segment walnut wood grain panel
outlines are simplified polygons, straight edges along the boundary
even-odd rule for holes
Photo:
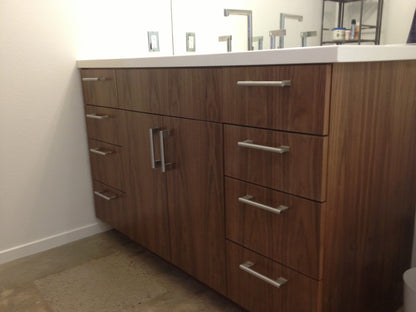
[[[219,292],[225,295],[225,252],[223,175],[222,128],[220,124],[184,119],[163,117],[164,128],[169,130],[170,134],[165,140],[166,154],[166,161],[175,163],[167,172],[169,217],[172,257],[172,262],[177,266]]]
[[[102,116],[108,116],[108,118],[100,119],[89,118],[86,116],[86,121],[88,139],[89,138],[100,140],[110,143],[114,144],[123,145],[125,138],[121,131],[125,128],[124,114],[122,111],[114,109],[102,107],[86,105],[85,110],[86,115],[90,114],[96,114]]]
[[[227,261],[228,297],[232,300],[251,312],[318,312],[318,300],[319,282],[304,276],[278,264],[256,253],[250,251],[231,242],[227,241]],[[278,288],[273,286],[258,278],[240,269],[239,266],[247,261],[254,263],[253,270],[274,280],[282,277],[288,280],[287,283]]]
[[[167,70],[169,90],[167,104],[162,112],[169,115],[213,121],[220,121],[221,117],[221,112],[220,93],[223,89],[220,79],[222,70],[218,68],[177,68]]]
[[[319,201],[326,201],[326,175],[327,137],[322,137],[298,134],[244,127],[226,125],[224,134],[225,158],[225,175],[293,194]],[[291,151],[283,154],[246,148],[237,146],[238,142],[247,140],[251,140],[256,144],[274,147],[289,146]]]
[[[89,139],[88,143],[90,151],[89,153],[91,169],[92,178],[99,181],[112,186],[120,190],[125,190],[125,182],[123,178],[122,157],[123,149],[118,146],[91,139]],[[97,150],[100,152],[104,152],[109,154],[106,155],[98,154],[91,151],[91,149]]]
[[[117,96],[117,91],[115,75],[114,70],[110,69],[81,69],[81,78],[101,78],[97,81],[82,81],[83,96],[84,100],[84,104],[89,105],[93,105],[109,107],[118,107]]]
[[[161,128],[161,120],[159,116],[147,114],[131,112],[126,112],[126,123],[128,131],[128,141],[125,147],[125,151],[126,159],[124,160],[126,172],[125,171],[127,190],[131,195],[128,202],[128,206],[130,211],[134,212],[135,218],[135,224],[132,238],[153,252],[168,260],[170,259],[169,228],[168,214],[166,198],[166,181],[161,171],[160,166],[153,169],[151,165],[151,156],[149,128]],[[158,132],[154,135],[155,158],[160,160],[160,149]]]
[[[123,233],[128,234],[129,222],[129,214],[127,209],[126,200],[127,197],[125,193],[121,191],[104,184],[97,181],[93,181],[93,191],[98,192],[105,195],[109,197],[115,197],[109,200],[103,198],[95,194],[94,195],[95,212],[97,217],[98,218],[114,227],[116,229]]]
[[[350,312],[379,311],[395,311],[400,306],[402,297],[402,274],[410,265],[416,195],[416,90],[415,86],[416,68],[416,61],[383,62],[348,64],[334,64],[332,95],[328,181],[328,209],[326,228],[328,234],[325,246],[324,302],[325,312],[340,311]]]
[[[321,250],[321,246],[323,235],[321,225],[323,216],[324,204],[320,204],[307,200],[229,178],[226,178],[226,233],[227,239],[231,240],[272,259],[316,279],[320,279]],[[282,205],[289,207],[283,213],[277,214],[239,202],[238,198],[246,195],[253,195],[253,201],[276,208]]]
[[[222,93],[223,121],[229,123],[281,130],[315,134],[328,134],[328,126],[331,71],[331,65],[303,65],[295,66],[232,67],[224,69],[222,85]],[[237,86],[237,81],[280,81],[282,80],[291,80],[292,85],[288,87],[253,87]]]
[[[141,112],[160,113],[164,112],[168,103],[167,99],[168,93],[168,70],[158,68],[148,69],[142,68],[144,69],[120,69],[116,70],[117,81],[119,90],[118,94],[119,98],[120,107]]]

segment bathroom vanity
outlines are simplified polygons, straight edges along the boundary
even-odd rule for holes
[[[416,196],[416,46],[330,46],[321,47],[208,55],[102,60],[84,60],[77,63],[81,72],[96,213],[97,217],[249,311],[256,312],[342,312],[395,311],[401,304],[403,272],[410,266]]]

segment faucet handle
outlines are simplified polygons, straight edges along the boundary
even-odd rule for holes
[[[286,29],[281,29],[277,30],[273,30],[269,31],[270,41],[270,47],[271,49],[275,49],[276,47],[276,42],[275,38],[277,37],[281,37],[286,35]]]
[[[317,36],[317,31],[304,31],[306,32],[302,32],[300,33],[301,39],[301,45],[302,47],[306,47],[307,45],[307,39],[308,37],[312,37]]]
[[[219,36],[218,39],[219,42],[223,42],[226,41],[227,43],[227,52],[231,52],[232,48],[231,41],[232,43],[232,35],[225,35],[223,36]]]

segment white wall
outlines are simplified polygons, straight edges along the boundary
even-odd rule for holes
[[[71,0],[38,0],[34,1],[18,0],[0,0],[0,7],[0,263],[61,244],[103,230],[94,216],[86,140],[86,136],[79,74],[75,66],[79,40],[77,28],[76,9]]]

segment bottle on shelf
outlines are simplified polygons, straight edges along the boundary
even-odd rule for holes
[[[356,20],[354,19],[352,19],[351,24],[351,35],[350,39],[353,40],[355,39],[356,22]]]
[[[358,23],[356,23],[355,27],[354,36],[354,40],[359,40],[360,34],[360,24]]]

